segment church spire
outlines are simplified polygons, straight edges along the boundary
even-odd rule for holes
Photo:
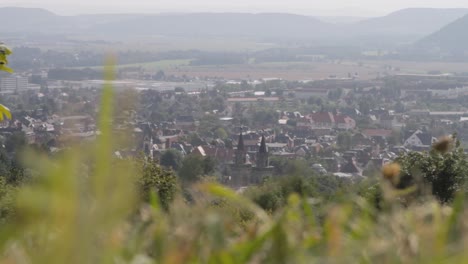
[[[244,151],[245,149],[245,147],[243,137],[243,129],[241,126],[240,131],[239,138],[237,148],[237,150]]]
[[[269,166],[268,151],[266,144],[266,140],[263,132],[261,139],[261,141],[258,153],[257,154],[256,167],[259,168],[266,168]]]
[[[259,153],[267,153],[266,139],[265,138],[264,134],[262,134],[260,147],[259,149]]]

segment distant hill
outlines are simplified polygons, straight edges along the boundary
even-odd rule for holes
[[[444,9],[422,8],[410,8],[397,11],[386,16],[368,19],[354,24],[352,32],[355,35],[388,35],[413,36],[419,38],[432,33],[463,16],[468,14],[468,9]]]
[[[370,19],[367,17],[363,17],[345,16],[321,16],[316,18],[322,21],[322,22],[334,24],[350,24],[359,22],[365,20]]]
[[[331,31],[332,25],[323,22],[317,19],[305,16],[288,14],[276,14],[272,13],[264,14],[230,13],[196,13],[190,14],[150,15],[145,15],[121,21],[112,22],[95,26],[93,29],[102,34],[117,33],[125,32],[128,34],[149,35],[147,34],[202,37],[205,36],[211,37],[215,36],[272,38],[298,38],[303,39],[316,38]]]
[[[468,15],[465,16],[444,27],[438,31],[424,38],[417,44],[422,47],[439,49],[443,51],[450,52],[464,52],[468,51]]]
[[[228,36],[233,38],[240,37],[271,38],[295,38],[304,39],[317,38],[332,31],[329,24],[312,17],[289,14],[273,13],[259,14],[237,13],[204,13],[182,14],[159,14],[155,15],[141,14],[107,14],[72,16],[60,16],[42,9],[18,8],[0,8],[0,17],[7,20],[9,27],[0,27],[0,32],[23,32],[46,33],[52,34],[61,33],[73,34],[78,33],[121,36],[120,37],[139,35],[152,35],[198,37]]]
[[[8,7],[0,8],[0,19],[4,22],[4,26],[0,27],[0,32],[36,32],[38,33],[46,31],[50,32],[53,31],[57,31],[61,28],[67,27],[69,24],[67,17],[59,16],[53,13],[43,9],[37,8],[26,8]]]
[[[7,21],[8,27],[0,27],[0,33],[60,34],[64,36],[71,36],[78,34],[103,38],[108,36],[116,37],[123,40],[128,37],[155,36],[204,38],[217,37],[233,39],[245,37],[260,41],[267,41],[308,45],[344,45],[375,48],[384,47],[393,47],[401,43],[411,43],[438,30],[448,24],[468,13],[468,9],[407,9],[395,12],[383,17],[362,20],[356,22],[355,18],[330,18],[321,20],[313,17],[292,14],[272,13],[257,14],[241,13],[202,13],[180,14],[106,14],[71,16],[60,16],[43,9],[25,8],[0,8],[0,16],[3,21]]]

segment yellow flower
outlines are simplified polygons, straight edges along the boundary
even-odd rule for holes
[[[440,138],[439,138],[437,142],[433,144],[433,149],[443,154],[449,152],[451,149],[453,145],[453,138],[450,136],[445,136]]]
[[[399,183],[400,179],[401,166],[399,164],[395,163],[391,163],[386,165],[382,168],[382,174],[384,178],[385,179],[391,182],[393,186],[395,186]]]

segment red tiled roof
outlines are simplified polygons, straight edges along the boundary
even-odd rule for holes
[[[310,118],[306,117],[301,117],[303,118],[299,118],[298,117],[297,122],[306,123],[310,123],[311,122]]]
[[[320,113],[316,113],[310,114],[310,118],[311,118],[313,122],[318,123],[335,123],[335,121],[332,113],[328,112],[318,112]]]
[[[234,150],[225,148],[222,148],[210,146],[203,146],[203,148],[207,156],[214,158],[219,161],[226,162],[232,161],[234,156]]]
[[[344,124],[352,122],[353,119],[350,117],[346,115],[334,115],[334,119],[336,123],[340,124]]]
[[[392,133],[392,130],[378,129],[367,129],[363,131],[363,134],[369,137],[390,137]]]
[[[227,101],[230,102],[260,102],[264,101],[269,102],[274,102],[279,101],[279,97],[235,97],[231,98],[228,98]]]

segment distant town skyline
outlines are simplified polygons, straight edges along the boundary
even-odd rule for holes
[[[157,13],[180,12],[271,12],[292,13],[317,16],[351,16],[364,17],[381,16],[395,11],[400,9],[420,7],[421,8],[468,8],[468,1],[464,0],[409,0],[356,0],[352,2],[340,0],[315,1],[305,0],[274,1],[268,0],[238,0],[234,2],[226,0],[141,0],[137,1],[133,0],[69,0],[65,1],[61,0],[41,0],[39,4],[38,1],[26,0],[0,0],[0,7],[10,6],[44,8],[61,15],[91,14],[98,13]]]

